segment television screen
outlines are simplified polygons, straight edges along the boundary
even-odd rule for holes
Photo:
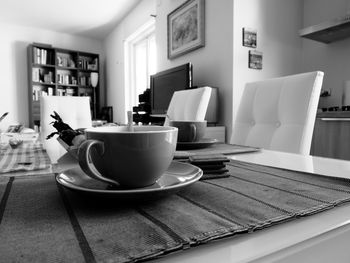
[[[183,90],[192,87],[192,67],[191,62],[183,65],[163,71],[151,76],[151,114],[166,114],[172,96],[175,91]]]

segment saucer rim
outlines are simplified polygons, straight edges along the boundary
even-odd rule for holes
[[[80,191],[92,193],[110,194],[117,195],[128,195],[132,194],[135,195],[153,193],[169,191],[187,186],[199,180],[203,175],[203,170],[198,167],[191,164],[175,161],[171,162],[180,165],[187,166],[191,167],[191,169],[195,168],[196,172],[193,172],[194,176],[186,182],[179,182],[178,184],[166,186],[161,188],[149,188],[145,189],[146,187],[141,188],[127,189],[112,190],[104,189],[105,190],[99,189],[95,189],[82,187],[71,183],[68,183],[64,180],[59,178],[64,174],[69,171],[77,170],[81,173],[84,173],[80,167],[76,167],[65,170],[59,173],[55,177],[56,181],[61,185],[71,190],[75,190]],[[92,178],[88,178],[92,180],[97,180]],[[164,176],[167,171],[160,177]],[[175,176],[177,175],[171,174]]]

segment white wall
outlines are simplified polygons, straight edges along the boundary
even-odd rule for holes
[[[10,124],[17,123],[21,123],[27,126],[29,125],[28,104],[27,46],[33,42],[46,43],[56,47],[79,50],[101,54],[101,62],[104,58],[102,47],[102,42],[97,40],[69,35],[35,28],[24,27],[0,23],[0,31],[2,35],[0,43],[0,56],[1,60],[0,67],[0,77],[1,81],[0,88],[0,115],[8,110],[9,114],[0,125],[0,129],[4,131]],[[103,87],[102,81],[100,86]]]
[[[234,15],[233,28],[234,32],[233,57],[233,98],[232,100],[234,113],[232,118],[234,119],[240,100],[245,83],[270,78],[299,73],[302,72],[301,65],[301,46],[302,42],[298,32],[302,28],[303,0],[284,1],[278,0],[234,0]],[[248,51],[252,49],[242,46],[242,27],[257,29],[257,46],[256,50],[263,52],[263,70],[248,69]]]
[[[205,1],[205,46],[201,48],[179,57],[171,60],[167,59],[167,15],[172,11],[186,1],[182,0],[158,0],[157,5],[156,33],[157,49],[158,53],[157,62],[158,71],[160,71],[189,62],[193,63],[193,84],[199,86],[207,85],[219,88],[219,98],[220,102],[219,115],[220,117],[219,122],[224,125],[230,130],[232,115],[232,60],[233,32],[232,28],[233,22],[233,0],[225,0],[216,1],[208,0]]]
[[[124,40],[136,31],[140,27],[152,18],[151,15],[156,13],[156,0],[143,0],[137,5],[107,37],[104,42],[104,48],[107,55],[106,58],[106,69],[107,105],[113,107],[113,112],[114,122],[122,123],[126,123],[126,111],[131,109],[126,109],[124,69]]]
[[[331,96],[329,97],[320,98],[319,107],[341,106],[342,100],[344,81],[350,80],[350,36],[349,38],[328,44],[306,39],[303,40],[303,70],[308,71],[317,70],[321,70],[325,72],[323,84],[323,89],[331,89]],[[347,13],[350,13],[350,0],[331,0],[331,4],[329,0],[304,0],[304,27],[315,25],[325,21],[343,16]]]
[[[107,74],[107,104],[113,106],[115,121],[120,122],[125,122],[125,106],[123,41],[139,27],[149,20],[150,14],[156,14],[157,67],[160,71],[189,62],[193,63],[194,73],[194,84],[199,86],[206,85],[218,87],[220,103],[219,114],[220,118],[219,122],[227,127],[227,139],[229,139],[235,111],[238,105],[245,82],[298,73],[302,71],[301,66],[301,39],[297,33],[302,26],[303,10],[303,0],[290,1],[270,0],[235,0],[205,1],[205,46],[170,61],[167,57],[167,15],[176,8],[186,1],[184,0],[143,0],[105,40],[105,49],[108,56],[106,60]],[[242,27],[250,27],[258,29],[258,45],[257,49],[263,52],[263,70],[248,69],[248,48],[242,46]]]

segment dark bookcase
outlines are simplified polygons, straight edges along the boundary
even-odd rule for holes
[[[29,103],[29,123],[31,128],[35,125],[40,126],[40,96],[89,96],[91,109],[92,117],[96,118],[99,111],[99,84],[100,80],[98,80],[97,84],[94,88],[91,81],[91,75],[96,74],[100,79],[99,69],[99,55],[97,54],[73,50],[62,49],[53,47],[47,44],[35,43],[28,46],[28,81]]]

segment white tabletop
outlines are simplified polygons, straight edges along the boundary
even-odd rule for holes
[[[350,251],[348,247],[350,239],[350,203],[342,206],[314,215],[284,223],[259,231],[252,233],[216,241],[194,248],[169,255],[157,261],[160,262],[213,262],[217,263],[222,262],[330,262],[350,262]],[[343,177],[350,178],[350,162],[339,160],[286,153],[266,150],[260,152],[240,154],[229,156],[233,159],[282,168],[291,169],[332,176]]]

